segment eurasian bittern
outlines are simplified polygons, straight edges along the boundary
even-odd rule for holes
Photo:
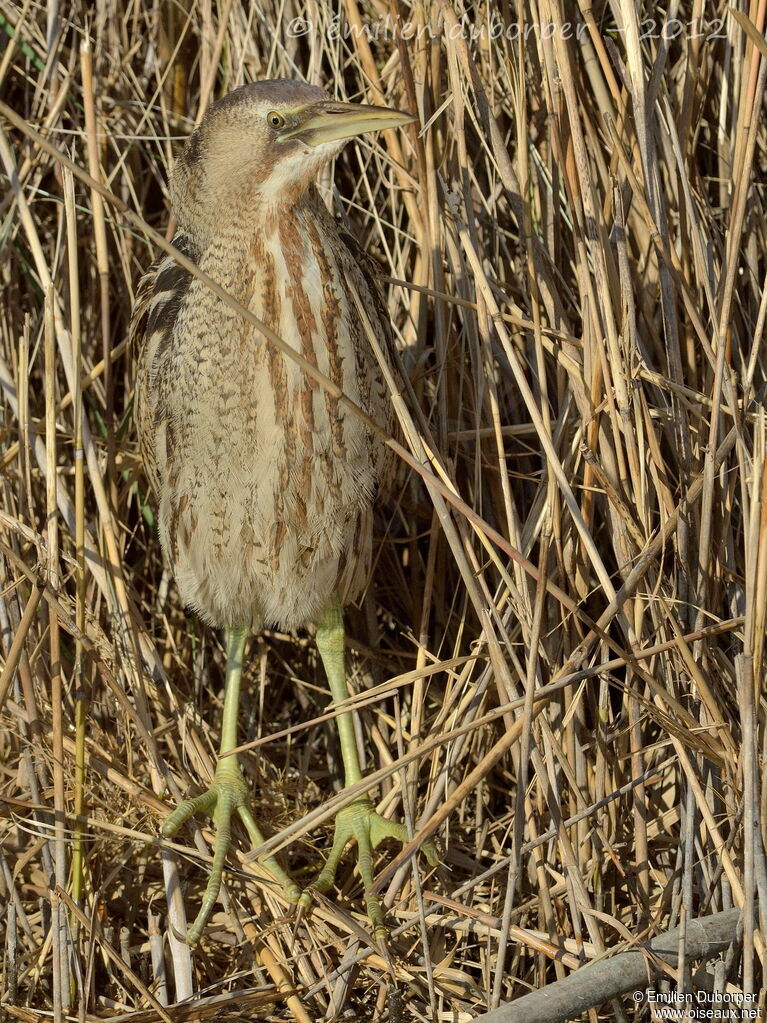
[[[202,795],[182,803],[161,829],[170,837],[198,810],[211,814],[216,830],[213,863],[201,909],[186,938],[198,940],[217,897],[230,838],[230,818],[236,809],[256,847],[264,841],[249,807],[249,797],[234,749],[244,648],[248,633],[266,626],[290,630],[315,622],[317,643],[335,703],[347,699],[342,605],[362,594],[371,563],[373,491],[389,474],[392,454],[365,422],[265,340],[261,332],[170,256],[159,261],[140,282],[131,328],[138,351],[135,416],[145,465],[159,505],[159,536],[183,601],[212,625],[226,630],[227,663],[220,754],[212,786]],[[385,352],[390,344],[391,328],[373,264],[329,214],[313,183],[317,173],[352,136],[407,124],[413,116],[388,108],[334,102],[319,88],[287,79],[247,84],[213,105],[187,143],[172,174],[171,195],[178,228],[173,244],[385,428],[391,428],[391,411],[382,377],[356,303],[360,301]],[[273,858],[264,861],[292,899],[308,906],[310,889],[330,889],[346,843],[356,840],[358,865],[366,890],[372,886],[372,851],[386,836],[406,841],[406,828],[379,816],[366,796],[337,813],[332,851],[318,878],[304,894]],[[337,718],[346,787],[362,779],[351,716],[347,711]],[[377,936],[386,932],[379,900],[368,894],[366,907]],[[437,861],[432,845],[425,850],[431,864]]]

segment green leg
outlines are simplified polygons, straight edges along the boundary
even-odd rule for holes
[[[239,628],[226,631],[227,663],[220,755],[212,786],[198,797],[184,801],[170,815],[162,827],[163,836],[172,838],[184,823],[197,813],[206,813],[212,818],[215,832],[213,863],[200,910],[186,937],[190,946],[198,941],[214,906],[220,890],[224,865],[231,838],[231,818],[234,811],[238,813],[254,846],[263,845],[264,839],[249,808],[249,793],[241,772],[237,755],[223,756],[236,747],[237,723],[244,648],[247,637],[247,629]],[[260,861],[280,883],[291,901],[297,901],[300,893],[299,887],[272,857]]]
[[[309,909],[312,889],[325,893],[332,885],[346,845],[356,841],[358,867],[367,892],[373,885],[372,852],[385,839],[391,837],[403,843],[408,842],[408,833],[404,825],[387,820],[374,811],[372,801],[366,796],[361,796],[336,814],[333,846],[323,869],[314,883],[305,890],[300,899],[301,910]],[[339,600],[336,596],[317,627],[316,642],[325,668],[334,704],[340,703],[349,697],[344,664],[344,632],[342,608]],[[354,732],[352,712],[344,712],[336,718],[344,767],[345,787],[351,786],[362,779]],[[379,898],[373,895],[366,895],[367,912],[378,940],[385,938],[387,931]],[[434,866],[438,861],[436,848],[432,842],[424,843],[424,851],[430,864]]]

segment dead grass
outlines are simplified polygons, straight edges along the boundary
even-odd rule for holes
[[[159,232],[168,231],[167,163],[208,102],[248,79],[303,75],[345,97],[417,109],[423,128],[348,147],[324,185],[332,208],[386,267],[406,382],[400,417],[413,468],[379,509],[376,571],[363,607],[349,612],[350,654],[367,762],[386,813],[438,837],[444,856],[435,872],[420,857],[391,875],[392,852],[377,861],[392,924],[391,965],[370,945],[359,885],[348,860],[337,892],[296,929],[280,892],[259,877],[240,833],[224,904],[194,955],[171,937],[183,908],[195,913],[205,879],[206,838],[188,829],[161,854],[157,828],[167,802],[200,786],[214,769],[223,667],[221,639],[185,614],[162,563],[131,424],[132,369],[124,341],[136,281],[155,253],[137,221],[72,174],[28,132],[2,121],[0,356],[0,704],[3,970],[0,1017],[168,1019],[162,1005],[199,991],[209,1018],[467,1020],[629,942],[733,905],[743,908],[743,939],[725,959],[728,983],[750,992],[762,988],[765,952],[765,706],[762,689],[767,581],[765,249],[764,5],[651,5],[471,4],[434,0],[423,5],[209,2],[97,4],[84,22],[81,6],[0,0],[2,98],[48,141]],[[299,881],[311,878],[331,832],[325,806],[340,776],[323,675],[309,637],[267,634],[251,642],[241,728],[256,810]],[[645,1019],[646,1008],[627,999],[601,1007],[603,1018]],[[271,982],[283,989],[269,1008],[243,992]],[[398,40],[389,14],[399,8],[410,29]]]

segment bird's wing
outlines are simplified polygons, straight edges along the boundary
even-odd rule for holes
[[[385,360],[393,371],[396,364],[394,357],[394,332],[389,309],[385,298],[383,285],[384,269],[378,261],[367,253],[352,235],[339,229],[339,236],[349,254],[351,261],[350,270],[361,276],[370,295],[372,306],[364,303],[370,315],[370,320]],[[384,492],[392,490],[401,463],[388,446],[378,443],[376,447],[375,461],[379,488]],[[369,410],[389,434],[399,437],[398,423],[387,387],[379,370],[373,374],[379,381],[379,397],[377,405],[373,405]],[[375,360],[371,349],[369,359]],[[363,329],[360,336],[366,337]]]
[[[155,262],[140,280],[131,317],[129,339],[136,372],[134,419],[146,473],[156,494],[160,493],[160,475],[156,462],[156,431],[163,418],[162,400],[153,384],[153,366],[158,352],[171,341],[179,310],[192,278],[189,272],[177,264],[172,256],[166,255]],[[174,236],[172,244],[190,258],[196,261],[195,251],[188,236],[180,232]]]
[[[384,297],[383,284],[384,271],[382,265],[374,257],[370,256],[353,236],[346,231],[340,230],[339,236],[349,251],[355,264],[361,272],[373,300],[377,323],[379,327],[379,338],[385,342],[385,352],[387,359],[390,359],[389,348],[393,343],[393,334],[390,314]]]
[[[139,281],[129,327],[129,345],[133,364],[136,369],[136,376],[134,394],[133,416],[145,471],[153,488],[157,493],[158,483],[154,454],[153,433],[149,412],[148,393],[148,374],[146,370],[146,353],[148,338],[148,323],[157,274],[160,261],[156,261]]]

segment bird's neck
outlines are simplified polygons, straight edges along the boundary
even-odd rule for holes
[[[279,317],[275,310],[282,300],[276,293],[272,295],[272,281],[292,282],[305,273],[316,275],[316,249],[317,226],[328,213],[316,189],[307,190],[288,208],[251,200],[241,205],[237,215],[225,207],[220,209],[218,218],[203,224],[179,225],[193,240],[199,268],[239,301],[261,316],[274,320],[273,327],[278,325]]]
[[[196,188],[188,186],[174,192],[173,203],[179,228],[194,239],[199,250],[204,251],[211,247],[220,247],[222,239],[242,241],[257,234],[273,237],[279,229],[280,223],[299,220],[311,214],[322,201],[314,183],[297,185],[291,182],[281,189],[274,186],[255,186],[251,179],[231,181],[226,190],[218,189],[215,196],[210,195],[205,182],[199,182]]]

